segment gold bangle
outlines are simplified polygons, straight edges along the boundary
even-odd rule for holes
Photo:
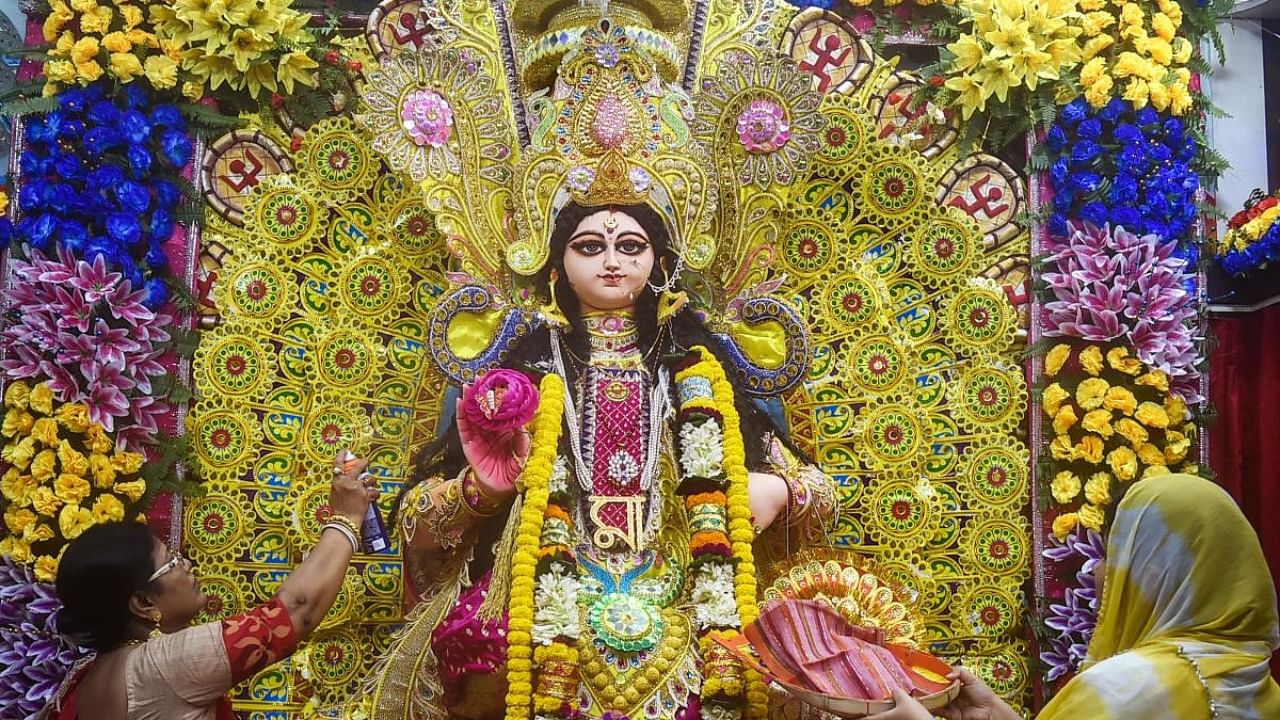
[[[472,469],[468,465],[460,475],[460,487],[463,498],[463,508],[471,514],[477,517],[485,518],[494,516],[501,504],[485,493],[484,489],[477,479]]]
[[[329,523],[340,525],[350,530],[353,535],[359,543],[363,542],[362,528],[349,518],[336,512],[331,513],[327,521]]]

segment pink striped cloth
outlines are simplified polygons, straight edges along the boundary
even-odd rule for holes
[[[900,687],[910,693],[921,689],[908,676],[892,653],[884,645],[884,631],[853,625],[831,607],[817,601],[788,599],[773,602],[764,609],[758,619],[743,632],[760,653],[767,666],[778,665],[794,678],[794,683],[831,696],[846,698],[877,700],[891,697],[893,687]]]

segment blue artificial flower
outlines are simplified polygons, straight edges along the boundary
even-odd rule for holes
[[[1188,136],[1184,138],[1177,156],[1178,160],[1184,162],[1191,162],[1195,157],[1198,151],[1198,147],[1193,137]]]
[[[1086,194],[1093,193],[1101,184],[1102,178],[1097,172],[1083,171],[1072,172],[1068,179],[1068,186],[1081,193]]]
[[[1108,123],[1113,123],[1123,115],[1131,111],[1131,106],[1129,102],[1113,96],[1107,104],[1098,114],[1099,118]]]
[[[79,179],[82,173],[82,166],[79,158],[74,152],[60,153],[54,162],[54,170],[61,179],[73,181]]]
[[[94,104],[90,109],[88,115],[96,125],[115,125],[120,123],[124,113],[117,107],[115,103],[109,100],[103,100]]]
[[[1152,142],[1149,146],[1148,152],[1153,162],[1157,164],[1162,164],[1172,159],[1173,153],[1169,147],[1161,143]]]
[[[1198,243],[1188,241],[1180,243],[1175,249],[1172,254],[1186,261],[1188,269],[1194,270],[1199,263],[1200,251]]]
[[[21,185],[18,191],[17,197],[19,209],[25,214],[33,213],[43,209],[45,203],[42,190],[42,184],[37,182],[29,182]]]
[[[124,91],[125,100],[127,105],[131,110],[145,107],[151,104],[150,94],[146,90],[141,83],[133,83],[125,86]]]
[[[1155,109],[1148,105],[1137,112],[1135,119],[1139,125],[1145,127],[1157,124],[1160,120],[1160,116]]]
[[[145,287],[146,293],[143,300],[143,304],[150,309],[155,310],[161,307],[167,303],[169,298],[169,290],[168,286],[162,278],[153,278],[145,282]]]
[[[1067,127],[1073,127],[1088,116],[1089,112],[1089,103],[1082,97],[1078,97],[1062,108],[1060,115],[1063,119]]]
[[[157,179],[152,182],[152,188],[156,194],[155,207],[160,208],[172,208],[177,206],[181,198],[181,194],[176,184],[167,180]]]
[[[159,239],[155,238],[149,244],[148,250],[144,258],[145,261],[152,270],[156,271],[168,268],[168,257]]]
[[[1059,125],[1055,123],[1046,134],[1045,141],[1048,151],[1054,154],[1060,153],[1066,146],[1069,141],[1066,131]]]
[[[151,112],[150,119],[152,124],[157,127],[183,129],[185,128],[185,122],[180,112],[177,107],[171,104],[162,104],[154,107]]]
[[[1061,186],[1065,185],[1070,171],[1070,166],[1067,158],[1058,158],[1052,165],[1050,169],[1050,176],[1056,186]]]
[[[115,195],[122,209],[129,212],[140,214],[146,211],[150,204],[150,192],[146,185],[132,180],[125,180],[114,187]]]
[[[181,168],[185,166],[191,157],[194,147],[191,138],[183,131],[172,129],[165,131],[161,139],[162,153],[173,168]]]
[[[1123,145],[1133,145],[1145,142],[1145,138],[1140,129],[1129,123],[1120,123],[1112,133],[1117,142]]]
[[[69,246],[77,247],[82,250],[89,241],[89,234],[85,225],[77,219],[66,217],[59,220],[58,225],[58,230],[61,241]]]
[[[1080,137],[1087,140],[1093,140],[1099,137],[1102,133],[1103,128],[1100,120],[1096,118],[1089,118],[1081,122],[1077,128],[1077,132]]]
[[[157,240],[162,241],[168,239],[172,234],[176,223],[172,211],[166,207],[157,207],[152,214],[149,228],[151,236]]]
[[[1239,275],[1248,270],[1244,256],[1240,252],[1232,251],[1227,255],[1222,257],[1220,261],[1225,272],[1231,275]]]
[[[42,188],[46,194],[46,204],[50,210],[64,216],[70,212],[75,202],[77,194],[74,186],[66,183],[43,183]]]
[[[1048,229],[1051,234],[1057,236],[1068,236],[1070,232],[1068,222],[1065,215],[1060,213],[1055,213],[1050,218],[1048,224]]]
[[[78,118],[73,117],[66,120],[59,129],[58,134],[59,139],[67,141],[71,143],[77,143],[85,130],[85,125],[83,121]]]
[[[113,126],[97,126],[86,131],[83,138],[83,146],[90,156],[96,158],[124,143],[124,139],[119,130]]]
[[[118,264],[123,275],[130,283],[133,288],[141,288],[144,284],[144,276],[142,271],[129,255],[123,255]]]
[[[119,123],[120,128],[129,143],[143,143],[149,138],[151,131],[151,126],[145,114],[137,110],[131,110],[124,113]]]
[[[1074,199],[1069,187],[1059,190],[1054,196],[1052,202],[1055,212],[1066,213],[1072,209],[1074,203]]]
[[[14,234],[14,228],[12,223],[8,217],[0,216],[0,251],[8,248],[12,241]]]
[[[47,156],[36,152],[30,149],[26,149],[21,153],[19,165],[21,174],[30,181],[35,176],[42,176],[46,173],[49,163]]]
[[[119,265],[117,261],[121,254],[116,245],[110,238],[103,236],[93,237],[84,253],[84,259],[91,263],[95,261],[97,257],[102,256],[105,262],[111,265]]]
[[[1178,146],[1182,143],[1184,128],[1182,121],[1175,117],[1167,119],[1164,123],[1163,127],[1166,142],[1173,146]]]
[[[150,173],[152,166],[152,154],[145,146],[137,144],[130,144],[126,152],[126,156],[131,174],[135,177],[143,177]]]
[[[57,217],[47,212],[33,217],[25,236],[32,245],[43,250],[48,248],[58,225]]]
[[[105,164],[96,168],[87,175],[87,184],[91,187],[101,190],[114,187],[125,180],[124,172],[117,166],[109,164]]]
[[[128,213],[113,213],[107,217],[106,224],[107,232],[113,239],[126,246],[133,247],[142,237],[142,228],[136,217]]]
[[[1097,201],[1093,201],[1085,204],[1080,210],[1080,217],[1088,222],[1098,226],[1103,225],[1107,219],[1107,207],[1101,202]]]
[[[37,116],[29,121],[26,127],[26,140],[29,145],[42,145],[48,142],[53,138],[44,119]]]
[[[1102,153],[1102,148],[1096,143],[1090,140],[1081,140],[1074,145],[1071,152],[1072,162],[1080,164],[1086,164],[1090,163]]]
[[[1129,145],[1124,148],[1117,157],[1116,164],[1118,170],[1134,177],[1140,177],[1146,174],[1150,162],[1142,147],[1135,145]]]
[[[1169,214],[1169,206],[1168,202],[1164,196],[1157,192],[1148,191],[1143,198],[1142,209],[1144,216],[1156,218],[1166,218]]]
[[[1109,222],[1114,226],[1129,228],[1137,228],[1141,221],[1141,217],[1137,209],[1131,206],[1126,205],[1112,207],[1108,217]]]
[[[1147,235],[1149,234],[1157,236],[1163,240],[1167,240],[1171,239],[1170,230],[1166,224],[1155,220],[1147,219],[1142,223],[1142,234]]]

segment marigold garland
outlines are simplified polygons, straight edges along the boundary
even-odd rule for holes
[[[524,499],[520,515],[516,551],[513,559],[508,629],[508,685],[506,716],[509,720],[528,720],[533,703],[532,666],[533,653],[531,632],[533,624],[535,581],[540,545],[541,529],[549,495],[549,487],[554,467],[561,428],[564,392],[563,380],[558,376],[550,374],[544,376],[540,384],[541,399],[533,430],[532,450],[523,475]]]

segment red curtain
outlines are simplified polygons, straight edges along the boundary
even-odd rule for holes
[[[1280,523],[1276,520],[1280,507],[1280,304],[1246,314],[1226,314],[1213,317],[1210,327],[1218,345],[1210,357],[1210,396],[1219,418],[1209,431],[1211,466],[1220,482],[1237,500],[1258,533],[1273,576],[1280,587]],[[1272,662],[1273,673],[1280,678],[1280,657],[1279,653]]]

